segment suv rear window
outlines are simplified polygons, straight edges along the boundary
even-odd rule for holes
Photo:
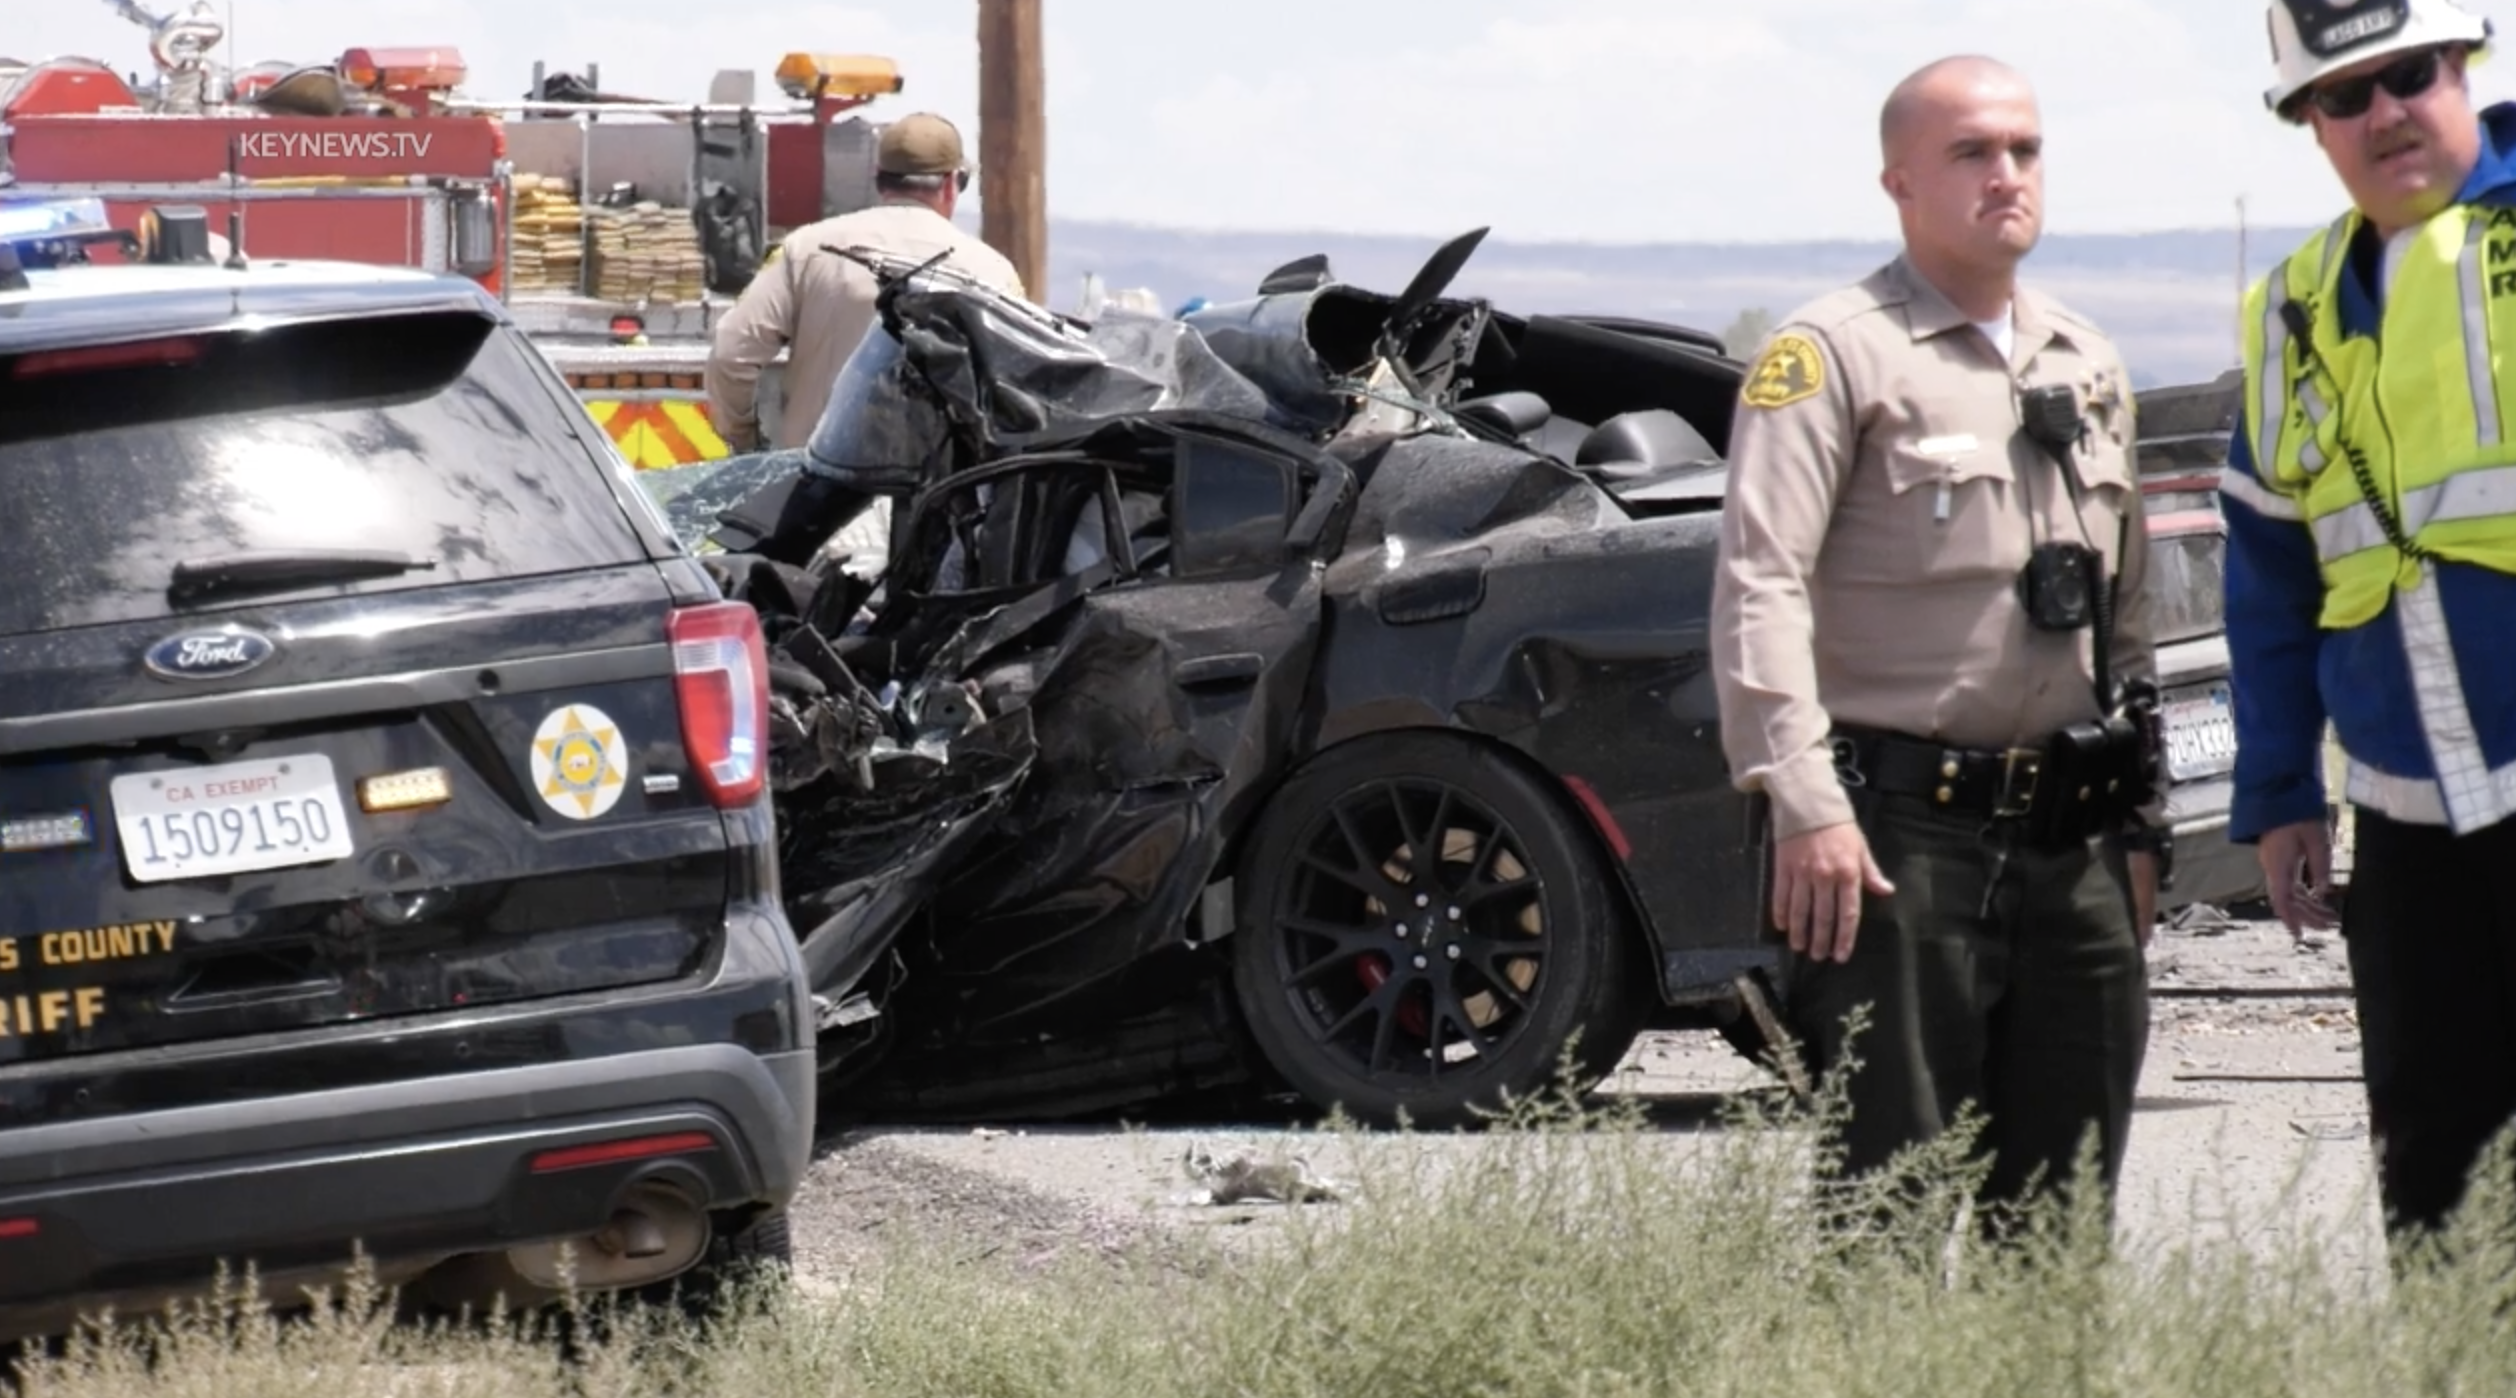
[[[646,557],[589,450],[572,435],[555,391],[538,373],[521,338],[479,314],[436,313],[367,317],[0,357],[0,557],[8,560],[9,585],[0,591],[0,635],[163,616],[176,609],[167,592],[177,563],[270,550],[383,549],[435,561],[435,568],[316,586],[378,592],[610,566]],[[203,610],[290,596],[275,589],[202,601]]]

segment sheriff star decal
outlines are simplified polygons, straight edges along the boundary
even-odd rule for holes
[[[1814,342],[1805,335],[1790,331],[1774,338],[1749,370],[1741,390],[1742,401],[1751,406],[1766,409],[1778,408],[1816,395],[1824,386],[1823,358]]]
[[[535,734],[531,757],[532,780],[538,796],[557,813],[570,819],[589,820],[605,814],[617,803],[625,787],[629,754],[617,726],[604,712],[589,705],[567,705],[547,715]]]

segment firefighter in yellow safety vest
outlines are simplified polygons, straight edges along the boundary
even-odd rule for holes
[[[2229,533],[2225,596],[2238,748],[2229,838],[2256,844],[2274,907],[2293,932],[2339,925],[2347,944],[2361,1024],[2364,1079],[2388,1227],[2399,1237],[2446,1223],[2483,1144],[2516,1111],[2516,811],[2516,648],[2506,642],[2516,609],[2516,103],[2475,111],[2466,73],[2492,35],[2489,23],[2448,0],[2274,0],[2268,14],[2277,81],[2265,98],[2282,119],[2309,126],[2354,206],[2251,289],[2244,303],[2244,406],[2220,489]],[[2327,722],[2346,754],[2356,842],[2346,899],[2336,899],[2322,762]]]

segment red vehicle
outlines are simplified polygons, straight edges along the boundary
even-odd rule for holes
[[[356,47],[323,64],[220,69],[208,59],[224,31],[205,3],[166,18],[115,0],[123,14],[147,26],[158,82],[137,88],[95,57],[57,57],[23,65],[0,60],[0,198],[101,197],[114,226],[135,230],[152,205],[197,205],[254,260],[319,258],[407,266],[471,277],[501,297],[634,465],[652,467],[713,458],[726,451],[707,423],[699,380],[711,325],[785,229],[870,203],[875,126],[845,114],[903,86],[896,65],[883,57],[789,53],[774,74],[790,104],[772,109],[752,104],[749,73],[719,75],[721,101],[689,106],[612,97],[570,77],[535,80],[536,100],[488,103],[459,96],[466,65],[454,47]]]

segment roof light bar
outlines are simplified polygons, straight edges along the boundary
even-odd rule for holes
[[[109,235],[113,231],[102,200],[93,196],[74,199],[11,203],[0,202],[0,242],[40,241],[83,235]]]
[[[797,100],[836,97],[864,99],[903,90],[903,78],[894,60],[880,56],[852,54],[826,54],[802,51],[785,54],[774,73],[782,92]]]
[[[115,229],[106,218],[104,201],[92,196],[77,199],[11,202],[0,197],[0,292],[23,291],[29,287],[26,271],[86,260],[86,245],[117,241],[134,248],[137,240],[129,233]]]

